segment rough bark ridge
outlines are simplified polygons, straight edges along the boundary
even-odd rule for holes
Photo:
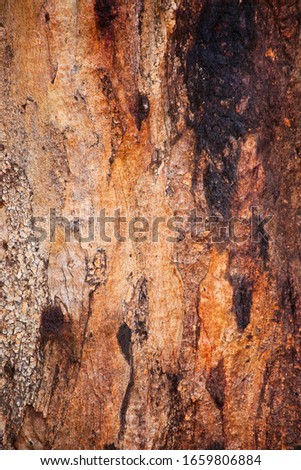
[[[300,200],[301,107],[300,0],[161,0],[0,0],[1,113],[0,146],[3,164],[3,239],[2,248],[4,307],[2,338],[6,347],[2,364],[3,444],[5,448],[27,449],[118,448],[156,449],[295,448],[301,445],[300,296]],[[83,218],[82,232],[87,233],[89,217],[105,209],[110,216],[117,207],[126,218],[142,215],[151,221],[156,217],[187,216],[192,209],[207,220],[201,240],[189,237],[190,224],[187,220],[177,243],[166,242],[167,229],[162,225],[158,242],[129,240],[81,241],[76,220],[68,242],[63,218],[58,224],[55,241],[36,242],[33,217],[49,217],[50,210],[60,217]],[[255,206],[257,222],[250,239],[236,244],[225,239],[213,244],[208,228],[209,216],[250,220]],[[267,226],[264,220],[266,215],[273,217]]]

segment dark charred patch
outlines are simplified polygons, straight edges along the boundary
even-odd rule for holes
[[[143,17],[145,9],[144,4],[144,0],[140,0],[138,3],[138,9],[139,7],[138,14],[138,30],[139,36],[141,39],[142,33],[142,31]]]
[[[96,18],[98,29],[102,32],[108,28],[109,28],[112,22],[116,19],[117,15],[116,7],[115,2],[114,0],[95,0],[94,11],[95,9]]]
[[[169,424],[168,432],[166,437],[166,441],[162,449],[177,449],[178,447],[177,433],[179,432],[182,427],[185,413],[184,412],[183,404],[180,393],[178,389],[179,384],[183,377],[182,374],[166,373],[169,385],[170,401],[170,407],[168,420]]]
[[[226,382],[224,368],[224,362],[222,358],[218,363],[217,366],[211,369],[207,378],[206,383],[206,389],[209,393],[214,401],[216,405],[219,409],[223,408],[225,400],[225,388]]]
[[[51,395],[52,397],[56,389],[59,382],[60,368],[58,364],[56,364],[52,381],[51,388]]]
[[[252,304],[252,298],[253,282],[244,276],[242,277],[231,277],[231,283],[233,287],[233,307],[236,317],[237,327],[240,332],[244,331],[250,321],[250,315]]]
[[[104,445],[104,450],[118,450],[118,448],[116,448],[114,443],[109,443]]]
[[[213,441],[207,448],[207,450],[225,450],[225,448],[224,443],[217,441]]]
[[[5,49],[6,58],[8,63],[11,63],[14,57],[14,54],[13,49],[11,45],[7,45]]]
[[[208,164],[203,176],[204,188],[205,195],[208,205],[213,212],[217,211],[221,213],[225,217],[229,217],[230,206],[231,202],[233,187],[235,187],[235,173],[233,165],[230,174],[230,178],[226,178],[223,170],[218,170],[212,163]],[[230,163],[225,162],[226,166]]]
[[[7,440],[11,445],[14,449],[16,449],[16,445],[17,443],[18,437],[15,431],[13,430],[11,430],[8,434]]]
[[[137,127],[140,132],[142,123],[149,115],[150,109],[150,104],[147,95],[143,94],[139,94],[137,98],[136,113],[136,115]]]
[[[258,406],[254,431],[255,442],[256,448],[274,449],[279,447],[279,443],[282,442],[283,447],[287,449],[292,449],[300,443],[301,428],[300,417],[300,410],[301,402],[300,398],[301,380],[299,369],[300,360],[295,347],[292,347],[286,350],[281,349],[274,350],[271,358],[267,361],[265,370],[263,376],[262,385],[258,402]],[[264,433],[262,430],[262,421],[266,423]],[[281,419],[283,423],[281,430],[279,430],[279,423]]]
[[[176,395],[179,393],[178,390],[178,386],[183,377],[182,374],[176,374],[166,373],[167,377],[170,383],[170,391],[172,395]]]
[[[294,320],[296,320],[297,316],[297,304],[296,306],[297,301],[295,291],[290,276],[289,277],[288,275],[283,284],[281,295],[281,305],[284,310],[289,313]]]
[[[249,90],[246,84],[252,73],[251,51],[253,50],[255,34],[253,2],[249,1],[240,2],[232,0],[225,2],[220,0],[215,2],[207,2],[201,12],[196,29],[194,44],[188,52],[186,58],[186,80],[191,116],[191,124],[195,131],[197,140],[196,173],[198,172],[198,163],[200,154],[204,149],[210,157],[211,162],[207,166],[204,176],[204,188],[209,208],[214,211],[219,211],[224,215],[228,215],[232,195],[236,182],[236,169],[239,156],[239,150],[235,141],[244,134],[251,125],[247,112],[242,113],[238,111],[241,100],[248,97]]]
[[[121,350],[125,358],[130,365],[131,362],[132,353],[132,349],[131,338],[132,334],[131,330],[126,323],[123,323],[120,327],[118,332],[117,335],[117,339]]]
[[[50,16],[48,12],[46,12],[45,15],[45,22],[48,23],[50,22]]]
[[[265,220],[261,220],[260,221],[257,227],[256,239],[260,240],[259,241],[259,255],[263,261],[265,266],[269,260],[269,236],[264,227]]]
[[[123,400],[120,411],[120,428],[118,436],[118,437],[120,441],[123,437],[126,427],[126,416],[129,405],[131,392],[134,385],[134,373],[133,366],[131,366],[130,380],[129,381]]]
[[[7,361],[4,366],[4,372],[7,377],[11,380],[14,378],[15,370],[15,368],[13,364],[12,365],[10,361]]]
[[[242,1],[234,0],[208,0],[204,2],[191,2],[183,0],[178,10],[171,55],[170,79],[170,114],[173,125],[173,141],[180,137],[184,125],[180,124],[185,117],[187,125],[195,131],[196,143],[192,188],[198,202],[197,194],[204,189],[209,210],[228,216],[235,201],[234,196],[237,184],[237,168],[240,155],[240,141],[247,134],[256,132],[260,141],[265,143],[264,153],[258,147],[258,153],[262,159],[263,166],[268,168],[275,131],[282,117],[280,111],[298,48],[298,32],[300,28],[300,8],[297,1],[292,1],[289,6],[275,2],[262,2],[251,0]],[[266,259],[268,251],[268,245],[264,239],[261,244],[261,258]],[[278,59],[274,61],[267,53],[269,49]],[[188,99],[188,107],[183,97],[183,91],[187,91]],[[277,187],[270,178],[267,184]]]
[[[146,329],[146,326],[145,321],[141,321],[139,320],[136,325],[136,331],[139,336],[139,337],[142,342],[145,341],[148,337],[148,333]]]
[[[0,150],[2,153],[5,149],[4,143],[3,145],[1,142],[0,146]]]
[[[138,295],[137,304],[134,315],[134,320],[135,332],[137,336],[140,343],[144,342],[148,337],[147,326],[148,312],[149,304],[147,284],[147,280],[143,279],[138,287]]]
[[[64,316],[60,306],[58,305],[51,305],[43,309],[41,317],[40,331],[42,343],[45,343],[48,339],[53,338],[59,337],[62,331],[64,324]]]

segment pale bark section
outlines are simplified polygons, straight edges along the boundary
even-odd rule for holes
[[[181,58],[195,41],[193,28],[185,44],[177,40],[177,29],[185,24],[185,2],[62,0],[2,0],[1,55],[9,83],[1,93],[6,109],[7,142],[0,134],[5,147],[4,210],[7,242],[4,259],[7,274],[4,280],[6,307],[5,317],[6,347],[4,374],[6,397],[6,427],[3,446],[21,449],[118,448],[291,448],[300,445],[300,400],[299,292],[299,258],[291,255],[299,246],[291,217],[297,213],[300,166],[290,155],[300,140],[299,129],[281,121],[269,150],[283,156],[285,173],[277,206],[272,204],[270,180],[281,182],[280,157],[266,164],[260,125],[232,143],[240,149],[236,190],[230,205],[236,216],[249,217],[252,204],[275,215],[270,228],[272,237],[279,237],[279,247],[270,243],[268,268],[247,244],[212,246],[207,238],[202,245],[189,239],[177,244],[166,242],[167,230],[161,227],[159,242],[103,241],[65,241],[63,224],[57,231],[56,242],[31,243],[30,216],[48,216],[53,207],[59,216],[88,218],[104,208],[109,216],[118,208],[127,219],[141,215],[152,221],[157,217],[184,215],[197,206],[207,216],[210,212],[202,176],[211,157],[204,151],[196,158],[196,132],[192,125],[185,71],[181,70]],[[292,108],[292,123],[300,118],[300,60],[297,56],[289,83],[290,95],[283,98],[283,116]],[[247,300],[251,295],[250,320],[240,327],[234,306]],[[202,10],[203,2],[191,2],[186,8],[193,23]],[[41,321],[43,313],[62,322],[54,328]],[[108,16],[97,18],[96,2]],[[291,250],[285,255],[286,237],[291,237]],[[280,234],[282,218],[287,221],[286,234]],[[287,288],[284,282],[282,266],[287,266]],[[233,279],[240,279],[238,294]],[[243,99],[237,112],[245,112]]]

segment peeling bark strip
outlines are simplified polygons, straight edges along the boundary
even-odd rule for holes
[[[4,267],[0,274],[4,295],[4,355],[1,388],[5,399],[0,415],[4,449],[261,449],[300,448],[301,439],[301,320],[300,211],[301,87],[300,0],[184,0],[169,2],[150,0],[113,0],[25,2],[0,2],[0,92],[3,120],[0,124],[0,151],[3,162],[3,202],[0,206],[5,235],[0,251]],[[194,213],[198,216],[252,221],[252,215],[259,214],[252,229],[252,240],[216,243],[204,232],[203,243],[184,236],[189,232],[188,221],[176,244],[160,236],[157,242],[124,240],[101,241],[83,237],[82,221],[97,217],[105,209],[106,214],[123,213],[130,219],[138,215],[151,221]],[[51,215],[73,216],[75,237],[66,242],[63,223],[57,227],[55,240],[33,241],[35,222]],[[245,227],[237,225],[237,239]]]

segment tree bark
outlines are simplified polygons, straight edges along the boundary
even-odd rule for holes
[[[1,96],[2,123],[0,149],[3,159],[3,240],[2,248],[4,305],[3,328],[4,353],[2,381],[3,403],[3,447],[10,449],[283,449],[301,448],[300,301],[300,199],[301,109],[300,0],[159,0],[0,0]],[[111,223],[106,224],[106,240],[96,224],[103,208],[110,217],[119,208],[126,240],[114,235]],[[90,241],[79,238],[89,231],[89,218],[94,217],[95,233]],[[202,234],[190,236],[197,217],[201,218]]]

